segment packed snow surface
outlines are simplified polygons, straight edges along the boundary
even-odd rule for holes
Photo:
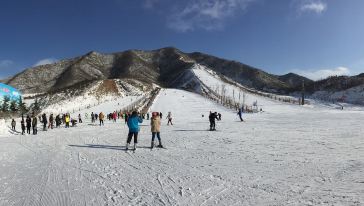
[[[163,121],[161,136],[166,149],[150,149],[151,135],[149,121],[142,122],[137,152],[124,152],[127,129],[122,119],[114,123],[107,121],[104,127],[91,124],[89,119],[74,128],[62,128],[50,130],[46,132],[39,131],[39,135],[13,135],[0,138],[0,205],[364,205],[364,112],[341,110],[326,107],[303,107],[268,101],[262,101],[265,113],[244,115],[245,122],[240,122],[235,112],[224,108],[196,94],[178,90],[162,90],[150,111],[162,111]],[[222,113],[222,120],[217,122],[217,131],[208,131],[209,124],[207,118],[210,110]],[[168,127],[166,117],[168,112],[172,113],[174,125]]]

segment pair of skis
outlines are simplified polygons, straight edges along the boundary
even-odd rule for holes
[[[168,149],[163,146],[158,146],[160,145],[153,147],[151,147],[151,150],[155,149],[153,148],[164,149]]]
[[[151,149],[151,151],[156,148],[159,149],[167,149],[167,148],[163,146],[164,147],[156,146],[155,147],[151,148],[153,147],[149,148]],[[131,151],[134,153],[136,152],[136,149],[132,148],[134,149],[125,149],[125,151],[127,154],[130,150]]]

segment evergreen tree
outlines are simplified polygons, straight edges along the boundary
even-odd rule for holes
[[[33,105],[33,111],[34,113],[38,113],[40,110],[40,108],[39,104],[38,99],[36,99]]]
[[[10,97],[8,96],[4,96],[3,101],[3,103],[1,109],[2,112],[8,112],[9,110],[9,105]]]
[[[19,109],[22,114],[26,113],[28,110],[25,103],[23,101],[21,97],[20,97],[18,101],[18,105]]]
[[[15,112],[17,112],[18,111],[17,102],[13,100],[12,100],[10,104],[10,111]]]

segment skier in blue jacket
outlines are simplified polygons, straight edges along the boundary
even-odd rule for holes
[[[134,136],[134,150],[136,150],[138,134],[139,130],[140,130],[139,123],[141,123],[144,121],[138,116],[138,112],[137,111],[133,111],[131,116],[129,118],[127,122],[127,124],[129,128],[128,139],[127,138],[126,150],[130,149],[129,148],[130,143],[133,136]]]

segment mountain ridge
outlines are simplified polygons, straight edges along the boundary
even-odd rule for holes
[[[139,50],[133,49],[120,52],[106,53],[100,53],[95,51],[91,51],[81,56],[63,60],[50,64],[28,68],[4,82],[17,88],[24,93],[48,92],[72,86],[85,81],[91,81],[109,79],[114,79],[133,78],[149,84],[153,83],[168,87],[173,87],[173,83],[178,76],[185,70],[189,68],[196,63],[208,66],[217,72],[226,76],[244,85],[265,91],[278,92],[282,93],[293,87],[289,82],[281,81],[276,75],[270,74],[262,70],[236,61],[224,59],[199,52],[186,53],[174,47],[166,47],[161,49],[151,50]]]

